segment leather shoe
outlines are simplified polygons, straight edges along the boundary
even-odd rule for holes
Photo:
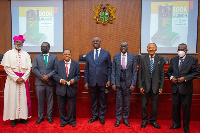
[[[100,124],[104,125],[105,124],[105,120],[104,119],[100,119]]]
[[[147,122],[142,122],[141,127],[141,128],[145,128],[147,126]]]
[[[117,120],[114,125],[116,127],[118,127],[120,123],[121,122]]]
[[[160,129],[161,128],[156,122],[155,123],[151,123],[149,124],[155,128]]]
[[[52,124],[54,123],[53,119],[51,118],[47,118],[47,121]]]
[[[127,119],[124,119],[123,122],[126,126],[130,127],[130,124]]]
[[[91,118],[88,122],[88,123],[92,123],[98,120],[98,118]]]
[[[16,119],[14,120],[12,120],[11,126],[14,127],[17,125],[17,121],[19,120]]]
[[[66,125],[65,124],[61,124],[61,127],[65,127]]]
[[[76,123],[70,123],[72,124],[68,124],[71,125],[72,127],[76,127]]]
[[[175,129],[182,128],[177,126],[172,125],[174,126],[169,127],[169,129]]]
[[[189,129],[184,129],[184,133],[190,133]]]
[[[43,120],[44,122],[44,118],[42,119],[39,118],[35,123],[36,124],[40,124]]]
[[[27,120],[23,119],[19,119],[21,120],[19,122],[25,125],[29,124],[28,123]]]

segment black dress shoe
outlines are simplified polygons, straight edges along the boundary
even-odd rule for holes
[[[88,122],[88,123],[92,123],[98,120],[98,118],[91,118]]]
[[[169,127],[169,129],[178,129],[182,127],[176,126],[172,125],[174,126]]]
[[[19,120],[16,119],[14,120],[12,120],[11,126],[14,127],[17,125],[17,121]]]
[[[105,120],[104,119],[100,119],[100,124],[104,125],[105,124]]]
[[[43,120],[44,122],[44,118],[42,119],[39,118],[35,123],[36,124],[40,124]]]
[[[21,120],[19,122],[25,125],[29,124],[28,123],[27,120],[23,119],[19,119]]]
[[[161,128],[156,122],[155,123],[151,123],[149,124],[155,128],[160,129]]]
[[[72,124],[68,124],[71,125],[72,127],[76,127],[76,123],[70,123]]]
[[[123,122],[126,126],[130,127],[130,124],[127,119],[124,119]]]
[[[65,127],[66,125],[65,124],[61,124],[61,127]]]
[[[51,118],[47,118],[47,121],[52,124],[54,123],[53,119]]]
[[[190,133],[189,129],[184,129],[184,133]]]
[[[142,122],[141,127],[141,128],[145,128],[147,126],[147,122]]]
[[[116,127],[118,127],[120,123],[121,122],[117,120],[114,125]]]

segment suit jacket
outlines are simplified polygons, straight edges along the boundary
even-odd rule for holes
[[[130,87],[132,85],[136,85],[137,69],[137,57],[135,55],[130,53],[131,52],[127,52],[127,57],[126,74],[126,87]],[[112,70],[111,79],[111,84],[113,85],[117,85],[115,86],[120,87],[120,76],[122,67],[121,64],[121,52],[116,54],[115,54],[113,58]]]
[[[79,63],[73,60],[71,60],[71,61],[68,77],[67,76],[66,71],[65,64],[64,60],[61,60],[57,62],[55,66],[55,75],[54,73],[53,77],[57,84],[56,90],[56,94],[59,95],[64,96],[67,92],[67,96],[70,97],[76,97],[77,93],[77,83],[80,79],[80,67]],[[62,85],[60,82],[61,79],[65,79],[67,81],[71,81],[69,80],[74,79],[74,84],[69,86],[67,85]]]
[[[33,72],[36,76],[35,85],[45,85],[48,83],[45,83],[45,82],[41,80],[41,76],[44,75],[48,75],[50,79],[49,83],[48,84],[51,85],[55,85],[55,81],[53,80],[54,68],[55,63],[58,61],[57,56],[54,55],[49,53],[48,62],[47,67],[45,64],[44,58],[43,54],[36,55],[34,58],[34,60],[32,66],[32,70]]]
[[[84,75],[84,83],[88,83],[90,85],[88,86],[94,87],[97,83],[100,86],[105,86],[106,84],[106,82],[111,81],[111,69],[112,65],[111,61],[111,57],[109,52],[103,49],[101,49],[98,60],[98,64],[96,65],[94,58],[94,50],[93,50],[86,55],[86,61]]]
[[[179,61],[179,56],[177,56],[171,59],[169,68],[166,74],[169,79],[170,79],[171,75],[172,76],[176,78],[184,77],[185,78],[185,82],[181,83],[174,84],[173,82],[171,85],[171,92],[174,93],[176,93],[178,89],[179,91],[179,93],[184,95],[187,94],[191,94],[193,91],[193,84],[192,80],[195,78],[197,78],[200,73],[200,70],[198,64],[198,59],[194,57],[186,55],[186,57],[182,64],[182,66],[180,72],[178,67]]]
[[[154,56],[154,60],[153,71],[152,77],[151,78],[150,67],[150,61],[149,54],[144,55],[146,56],[141,57],[140,64],[139,62],[138,79],[138,88],[144,88],[145,93],[148,93],[150,89],[151,86],[154,94],[155,94],[159,93],[159,89],[164,89],[164,61],[162,57],[157,55]]]
[[[0,64],[2,60],[3,59],[3,55],[1,53],[0,56]]]

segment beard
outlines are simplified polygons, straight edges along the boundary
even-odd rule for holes
[[[15,49],[20,50],[22,49],[22,45],[15,45]]]

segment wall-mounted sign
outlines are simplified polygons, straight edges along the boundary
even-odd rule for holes
[[[103,4],[99,4],[96,8],[94,5],[93,10],[94,14],[95,12],[95,16],[93,17],[96,21],[97,24],[101,24],[106,25],[108,23],[112,24],[114,19],[116,18],[114,14],[116,11],[116,7],[112,7],[110,4],[106,4],[106,6],[103,6]]]

